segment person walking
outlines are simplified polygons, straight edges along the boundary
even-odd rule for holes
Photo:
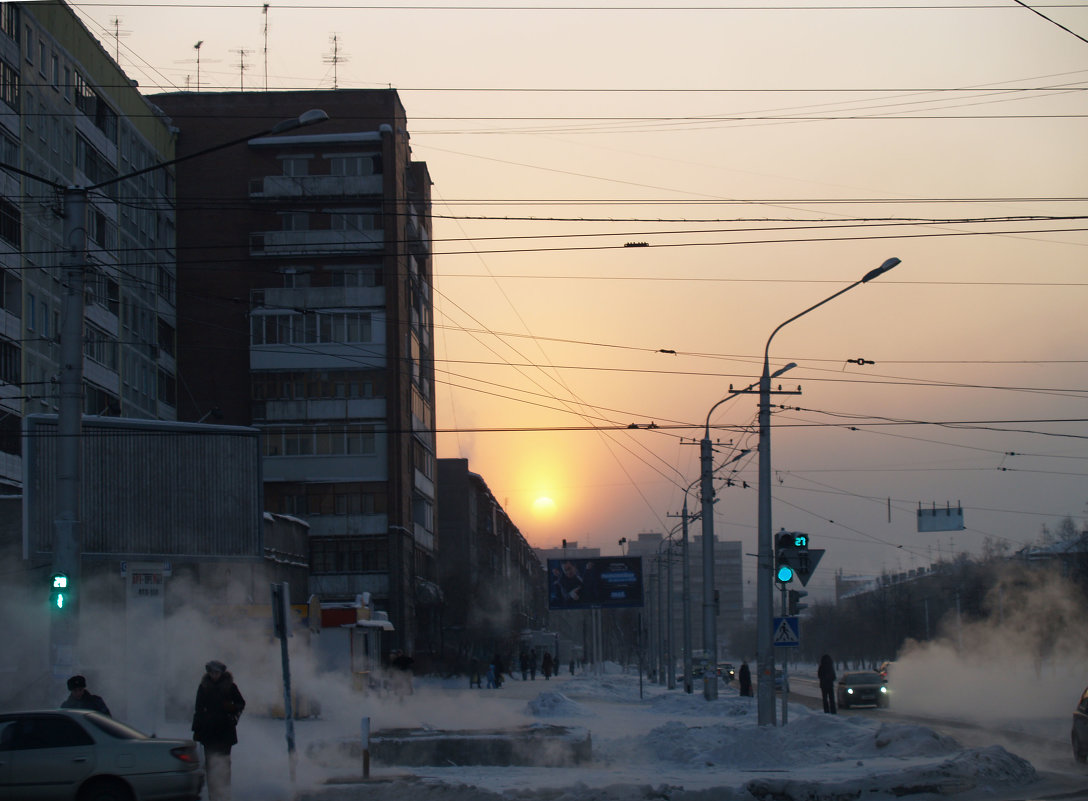
[[[217,660],[211,660],[205,666],[205,674],[202,678],[197,691],[192,725],[193,739],[203,745],[209,801],[231,801],[231,748],[238,742],[236,729],[238,721],[245,707],[245,701],[225,664]]]
[[[745,660],[741,666],[738,674],[739,688],[739,695],[745,697],[752,697],[752,682],[750,668]]]
[[[821,694],[824,712],[830,714],[836,714],[835,685],[836,675],[833,662],[829,654],[823,654],[820,660],[817,673]]]
[[[81,675],[74,675],[67,680],[68,696],[61,704],[61,708],[91,710],[112,718],[110,711],[102,697],[88,691],[85,677]]]

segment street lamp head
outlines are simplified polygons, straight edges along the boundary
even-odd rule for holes
[[[772,379],[780,376],[793,368],[797,367],[797,363],[791,362],[784,366],[773,373],[770,377]]]
[[[872,270],[861,279],[861,283],[866,283],[892,269],[902,262],[899,258],[893,257],[883,262],[879,267]]]
[[[312,109],[307,111],[295,118],[282,121],[269,130],[269,134],[277,134],[326,121],[330,118],[324,110],[316,109]]]

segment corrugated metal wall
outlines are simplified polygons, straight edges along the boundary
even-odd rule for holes
[[[253,428],[92,417],[83,418],[81,491],[82,553],[127,556],[144,555],[231,556],[263,556],[262,483],[258,430]],[[24,421],[24,547],[28,557],[52,551],[56,462],[56,416],[31,414]]]

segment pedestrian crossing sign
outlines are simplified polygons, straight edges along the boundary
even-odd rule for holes
[[[774,617],[773,644],[776,647],[795,647],[799,646],[799,621],[797,616]]]

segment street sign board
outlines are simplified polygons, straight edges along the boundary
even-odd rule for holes
[[[816,568],[825,552],[825,549],[808,549],[801,563],[802,567],[797,568],[796,574],[803,586],[807,586],[812,573]]]
[[[799,619],[795,616],[787,616],[783,617],[775,617],[772,640],[775,647],[795,647],[799,646]]]

